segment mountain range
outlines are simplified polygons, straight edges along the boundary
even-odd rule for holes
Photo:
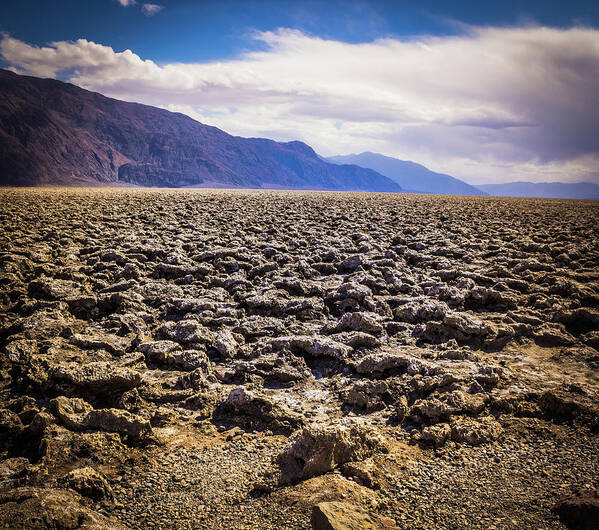
[[[443,194],[476,195],[486,195],[486,192],[449,175],[434,172],[422,165],[409,161],[405,161],[371,152],[362,152],[364,153],[329,157],[327,160],[334,163],[353,164],[374,170],[399,184],[404,190],[424,193]]]
[[[5,70],[0,70],[0,185],[113,185],[120,184],[168,187],[196,186],[201,187],[271,188],[372,191],[401,192],[400,185],[372,170],[348,164],[338,165],[323,161],[309,146],[301,142],[281,143],[266,139],[234,137],[217,128],[202,124],[185,115],[145,105],[120,101],[59,81],[18,75]]]
[[[244,138],[231,135],[217,128],[203,124],[185,115],[150,106],[113,99],[61,81],[24,76],[0,68],[0,185],[20,186],[67,185],[131,185],[155,187],[212,187],[396,192],[403,191],[443,194],[579,198],[599,199],[599,186],[590,182],[572,183],[544,183],[514,182],[473,186],[449,175],[434,172],[419,164],[369,152],[322,158],[308,145],[299,141],[284,143],[262,138]]]
[[[522,182],[510,182],[499,184],[487,184],[477,185],[478,188],[486,192],[490,195],[501,196],[524,197],[555,198],[588,199],[599,199],[599,185],[589,182],[566,183],[558,182],[546,182],[542,183]]]

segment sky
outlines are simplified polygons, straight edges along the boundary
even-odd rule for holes
[[[0,66],[24,74],[61,79],[112,97],[154,105],[185,114],[235,135],[305,141],[323,156],[371,151],[415,162],[475,184],[514,181],[599,181],[599,3],[588,1],[406,1],[294,1],[130,0],[22,0],[0,3]]]

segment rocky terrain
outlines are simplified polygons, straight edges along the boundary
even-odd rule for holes
[[[0,528],[330,528],[597,528],[599,505],[599,203],[590,202],[309,192],[165,191],[82,189],[2,189],[0,208]]]

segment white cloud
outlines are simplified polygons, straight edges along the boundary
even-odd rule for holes
[[[384,39],[362,44],[350,44],[308,36],[296,30],[255,33],[254,38],[262,42],[265,48],[225,62],[156,64],[128,50],[122,52],[82,39],[75,42],[55,42],[41,49],[6,36],[0,42],[0,53],[17,71],[54,78],[69,69],[71,82],[111,96],[153,104],[186,113],[199,120],[238,135],[271,137],[279,140],[302,139],[324,155],[370,150],[420,162],[473,182],[509,180],[599,180],[599,30],[581,28],[561,29],[533,28],[474,28],[462,36],[409,39]]]
[[[136,4],[136,0],[117,0],[118,3],[122,6],[127,7]]]
[[[147,16],[152,16],[164,9],[164,6],[156,4],[146,3],[142,5],[142,12]]]

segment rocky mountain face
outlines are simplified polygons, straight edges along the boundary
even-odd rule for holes
[[[398,192],[402,189],[399,185],[374,171],[350,165],[340,166],[325,162],[308,146],[300,142],[279,143],[267,139],[234,137],[217,128],[202,124],[184,115],[149,106],[116,100],[58,81],[22,76],[0,69],[0,185],[103,185],[124,184],[167,187],[199,186],[261,188],[351,190]]]
[[[532,183],[533,182],[510,182],[501,184],[487,184],[477,185],[477,187],[491,195],[498,196],[525,197],[551,198],[592,199],[599,199],[599,185],[589,182],[566,183],[558,182]]]
[[[434,172],[422,165],[414,162],[401,160],[376,153],[366,152],[359,154],[344,155],[329,157],[328,161],[339,164],[354,164],[364,168],[369,168],[389,178],[400,185],[404,190],[427,193],[440,194],[473,195],[486,195],[486,192],[449,175]]]

